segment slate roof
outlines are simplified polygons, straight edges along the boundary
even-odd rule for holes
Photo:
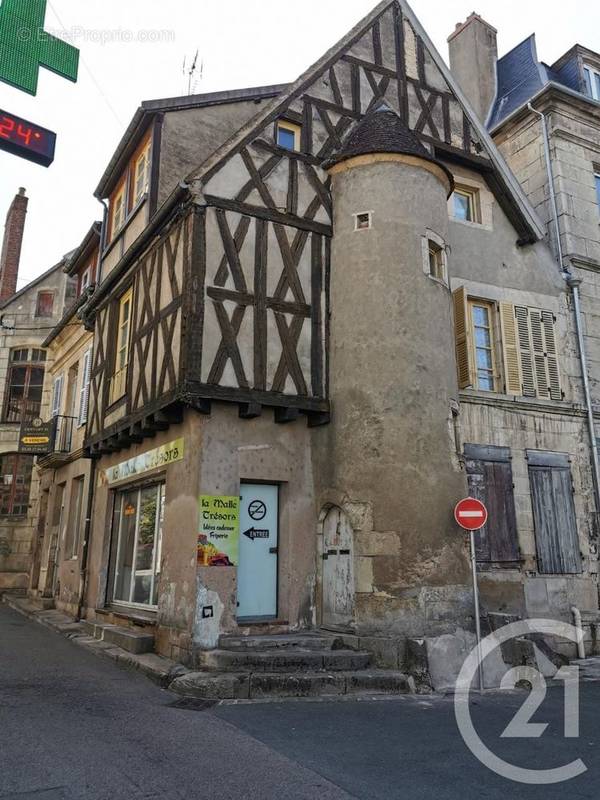
[[[353,127],[342,144],[342,148],[323,164],[324,168],[328,168],[336,164],[354,157],[362,155],[381,153],[394,153],[415,156],[436,164],[446,172],[453,187],[452,175],[443,164],[433,157],[412,131],[407,126],[395,111],[383,103],[378,107],[366,115]]]
[[[525,104],[549,83],[559,84],[578,92],[582,91],[577,75],[576,58],[561,65],[560,69],[555,69],[538,60],[535,35],[534,33],[497,61],[497,93],[487,123],[487,128],[492,131],[513,112]]]

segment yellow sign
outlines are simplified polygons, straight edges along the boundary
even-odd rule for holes
[[[149,471],[166,466],[183,459],[184,453],[184,441],[183,437],[134,457],[109,468],[104,471],[104,482],[109,485],[128,478],[135,477]]]
[[[223,496],[201,495],[199,509],[199,530],[197,548],[197,558],[198,566],[237,566],[239,559],[239,534],[240,500],[239,496]]]
[[[21,441],[26,445],[39,445],[46,444],[50,441],[48,436],[40,436],[36,437],[32,436],[24,436]]]

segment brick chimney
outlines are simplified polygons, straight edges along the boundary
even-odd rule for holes
[[[464,23],[458,23],[455,30],[448,39],[450,66],[452,73],[480,120],[485,122],[496,93],[497,30],[480,17],[477,13],[473,12]]]
[[[28,199],[25,193],[25,189],[21,187],[12,202],[6,217],[4,235],[0,260],[0,301],[7,299],[16,292],[18,272],[28,203]]]

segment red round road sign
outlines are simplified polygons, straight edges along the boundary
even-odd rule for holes
[[[486,507],[480,500],[470,497],[457,502],[454,513],[455,519],[459,526],[467,530],[479,530],[487,523],[488,513]]]

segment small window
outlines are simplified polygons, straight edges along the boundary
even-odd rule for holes
[[[584,66],[584,73],[586,88],[586,93],[595,100],[600,100],[600,71],[590,66]]]
[[[355,214],[355,231],[371,229],[372,225],[372,216],[371,212],[364,212]]]
[[[485,391],[494,391],[496,387],[495,374],[496,376],[495,363],[493,320],[493,304],[475,300],[469,302],[473,339],[473,351],[475,356],[476,374],[476,388]]]
[[[433,240],[429,239],[428,244],[429,273],[431,277],[444,281],[446,280],[445,259],[445,253],[443,248]]]
[[[40,291],[37,295],[36,309],[35,316],[38,317],[44,317],[48,318],[53,316],[54,296],[54,292],[50,291]]]
[[[299,125],[285,121],[277,121],[276,132],[276,141],[279,147],[292,151],[300,151],[301,139],[301,128]]]
[[[125,185],[123,185],[115,197],[112,204],[112,237],[116,236],[123,226],[125,222],[126,211],[125,204]]]
[[[127,369],[129,357],[130,327],[131,317],[132,289],[129,289],[121,298],[119,305],[119,318],[117,334],[117,342],[115,363],[115,367],[111,387],[111,403],[119,399],[125,394],[126,386]]]
[[[597,202],[599,209],[600,207],[600,172],[597,172],[594,176],[595,185]]]
[[[453,194],[453,216],[458,221],[480,223],[481,219],[479,209],[479,194],[477,190],[457,186]]]
[[[134,168],[134,187],[133,206],[135,207],[144,197],[148,190],[150,167],[150,142],[149,140],[143,150],[136,160]]]
[[[87,267],[84,271],[81,276],[80,281],[80,289],[79,294],[83,293],[86,288],[90,285],[91,281],[91,267]]]

